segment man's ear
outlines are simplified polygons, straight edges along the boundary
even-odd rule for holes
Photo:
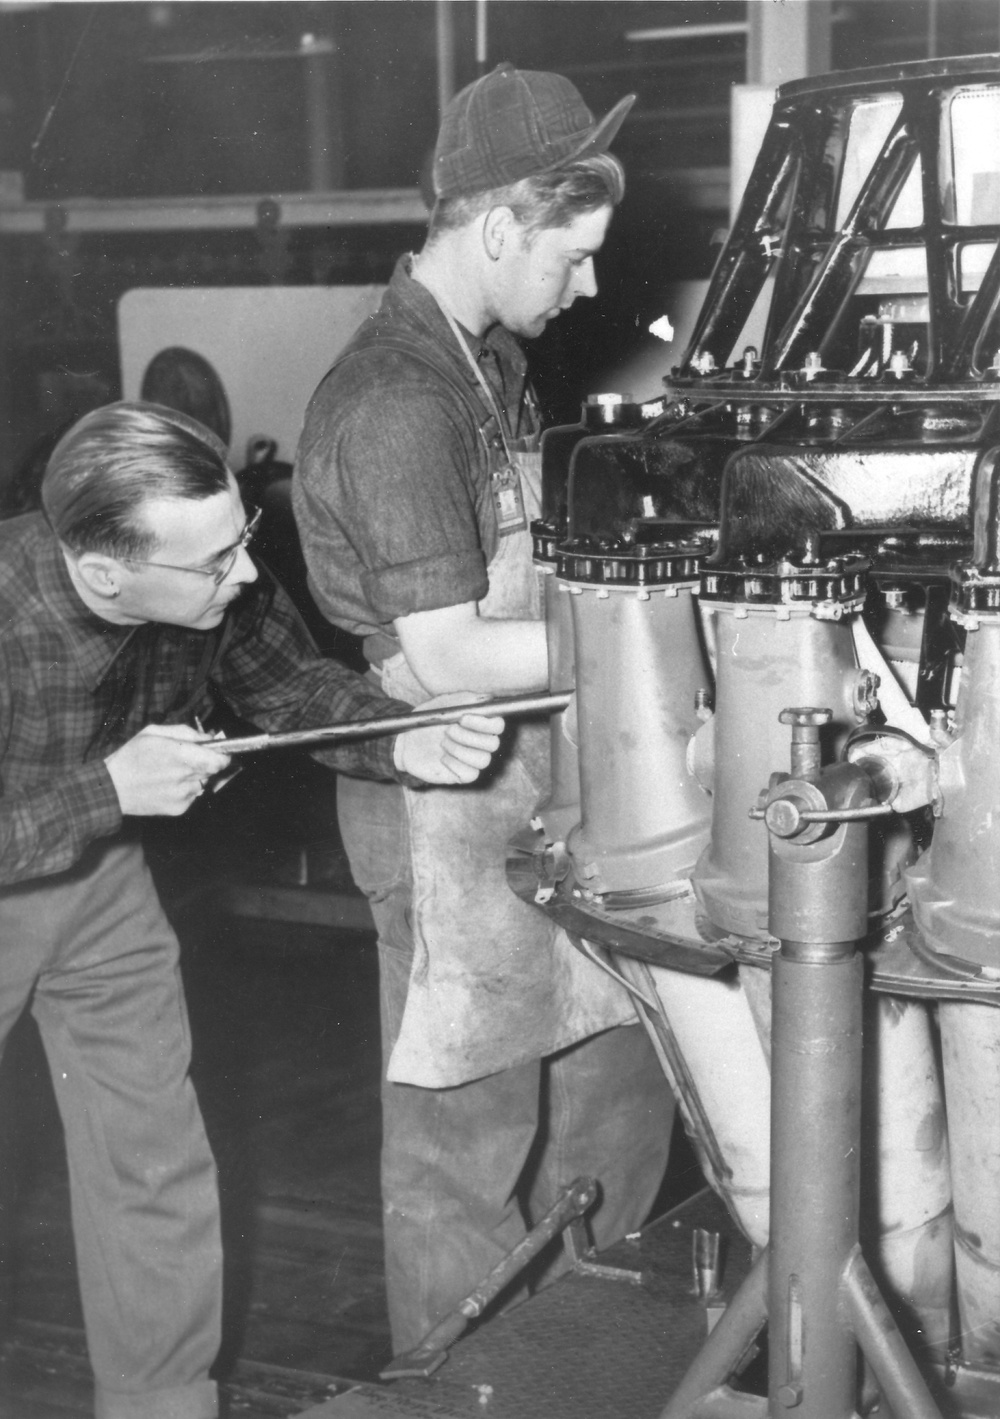
[[[483,229],[483,240],[484,248],[491,261],[499,260],[506,242],[512,240],[517,223],[512,209],[507,206],[497,206],[489,210],[484,218]]]
[[[122,569],[115,559],[105,554],[93,552],[83,552],[76,560],[77,572],[89,591],[98,598],[109,600],[117,598],[121,590]]]

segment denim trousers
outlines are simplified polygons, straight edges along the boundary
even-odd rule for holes
[[[562,1189],[583,1174],[597,1179],[599,1204],[587,1222],[599,1249],[642,1226],[665,1174],[674,1107],[672,1094],[643,1028],[637,1025],[612,1028],[563,1050],[448,1089],[432,1089],[386,1081],[385,1072],[402,1017],[412,958],[408,846],[402,793],[398,786],[341,778],[337,786],[341,830],[357,885],[368,895],[379,936],[383,1078],[382,1184],[388,1305],[394,1353],[408,1350],[463,1299],[542,1216]],[[554,1280],[569,1264],[559,1242],[542,1257],[531,1278],[533,1288]]]
[[[215,1166],[189,1076],[190,1037],[178,966],[178,944],[160,902],[138,843],[114,841],[93,845],[76,869],[0,891],[0,1048],[29,1001],[46,1051],[66,1138],[73,1228],[88,1346],[96,1383],[96,1419],[213,1419],[217,1412],[216,1385],[208,1377],[221,1340],[221,1249]]]

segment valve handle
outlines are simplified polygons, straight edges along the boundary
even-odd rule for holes
[[[832,710],[828,708],[802,707],[792,707],[783,709],[779,714],[779,722],[801,728],[818,728],[830,722],[833,717]]]
[[[821,768],[820,728],[833,720],[832,709],[804,706],[785,708],[779,714],[779,722],[792,726],[791,747],[791,773],[794,778],[811,779],[817,776]]]

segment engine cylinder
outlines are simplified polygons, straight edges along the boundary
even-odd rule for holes
[[[857,665],[848,618],[818,619],[807,607],[750,607],[716,602],[716,711],[712,722],[714,757],[711,838],[695,869],[694,888],[710,920],[721,929],[761,940],[768,936],[768,847],[766,831],[748,816],[775,766],[787,760],[787,729],[778,721],[781,710],[793,704],[827,705],[834,712],[829,731],[837,742],[858,722],[854,707]]]
[[[638,892],[669,895],[691,870],[707,838],[711,802],[687,769],[687,745],[698,723],[695,707],[695,690],[710,688],[710,674],[703,650],[692,584],[645,588],[567,583],[566,599],[571,603],[575,645],[580,776],[580,821],[567,839],[576,880],[594,895]]]
[[[550,731],[551,778],[549,794],[537,808],[533,825],[541,828],[550,843],[563,843],[580,819],[580,779],[576,725],[577,721],[576,705],[572,701],[569,707],[551,716]],[[541,567],[547,639],[550,689],[557,691],[572,688],[576,682],[573,624],[570,601],[553,565]]]

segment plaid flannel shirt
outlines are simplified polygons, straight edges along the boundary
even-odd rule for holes
[[[218,694],[241,716],[268,732],[316,727],[343,720],[372,718],[409,711],[337,661],[320,657],[296,610],[283,591],[265,573],[243,593],[217,629],[201,632],[155,622],[132,627],[109,624],[87,610],[73,588],[57,541],[39,513],[0,523],[0,886],[49,876],[71,867],[92,841],[115,834],[122,826],[122,812],[104,759],[148,724],[178,722],[209,713]],[[387,737],[337,746],[316,755],[331,767],[363,777],[399,779],[392,760],[393,740]]]

